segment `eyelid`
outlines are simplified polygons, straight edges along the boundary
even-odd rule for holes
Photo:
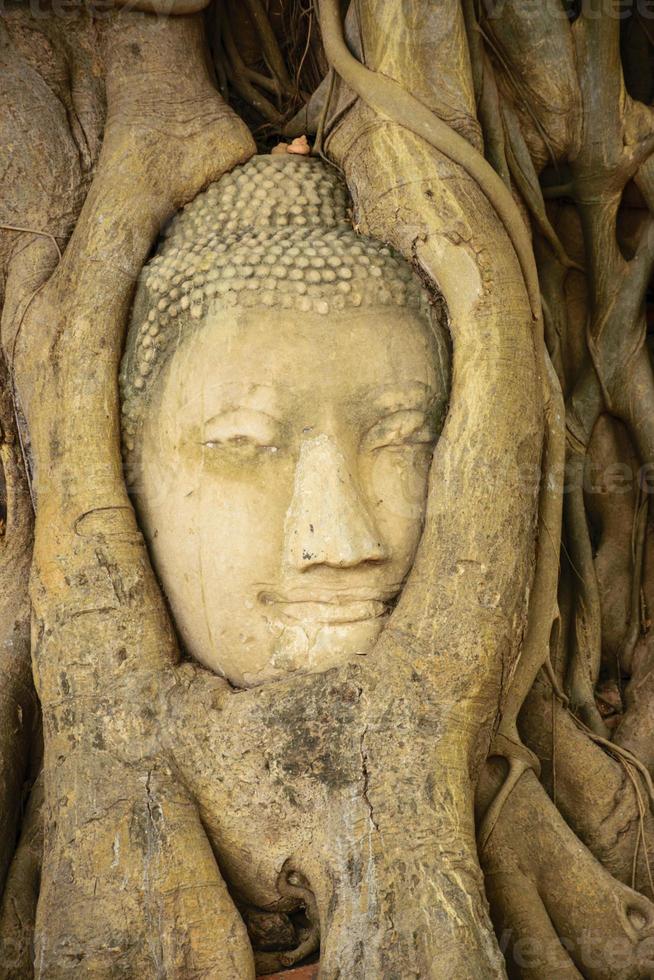
[[[431,414],[423,409],[414,408],[412,409],[400,409],[377,421],[367,432],[364,437],[365,442],[383,441],[385,443],[391,440],[400,441],[418,433],[423,429],[429,429],[429,437],[423,441],[427,442],[435,438]]]
[[[202,436],[202,443],[224,443],[243,437],[264,445],[274,442],[278,434],[279,428],[278,421],[266,413],[258,410],[243,408],[237,408],[232,410],[228,410],[212,418],[204,424]]]

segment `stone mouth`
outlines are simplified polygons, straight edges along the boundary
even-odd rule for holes
[[[277,605],[277,611],[287,619],[296,621],[321,623],[333,625],[341,625],[379,618],[385,614],[388,608],[386,603],[379,601],[340,603],[325,603],[304,601]]]
[[[379,618],[389,613],[391,603],[398,592],[394,590],[360,590],[326,593],[316,592],[287,596],[271,592],[259,592],[259,601],[270,609],[274,616],[288,622],[312,622],[318,624],[345,625]]]

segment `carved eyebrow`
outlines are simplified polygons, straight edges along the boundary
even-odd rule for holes
[[[229,382],[222,384],[211,385],[204,391],[203,404],[208,413],[213,409],[218,409],[204,418],[204,424],[208,424],[228,414],[240,411],[256,412],[267,416],[274,422],[280,421],[274,414],[278,406],[278,390],[275,385],[266,384],[235,382]]]
[[[432,387],[422,382],[413,381],[403,384],[392,384],[386,385],[381,388],[376,388],[368,391],[372,396],[372,400],[376,407],[381,410],[385,409],[389,410],[427,408],[434,397],[435,393]]]
[[[203,425],[208,426],[228,416],[233,415],[239,412],[246,412],[263,416],[274,424],[279,424],[280,420],[275,416],[263,410],[246,404],[230,403],[223,408],[218,412],[203,421]]]

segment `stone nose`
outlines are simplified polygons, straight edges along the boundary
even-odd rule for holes
[[[372,515],[343,454],[332,437],[322,434],[303,441],[296,468],[293,496],[286,518],[284,556],[285,564],[297,570],[305,570],[316,565],[327,565],[341,568],[352,567],[365,562],[380,562],[388,559],[389,555]]]

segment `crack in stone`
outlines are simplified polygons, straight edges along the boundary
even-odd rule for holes
[[[374,816],[374,809],[372,804],[368,795],[369,775],[367,765],[367,754],[364,745],[366,735],[369,727],[367,725],[362,732],[360,743],[360,749],[361,763],[363,778],[363,785],[362,794],[368,808],[370,822],[376,832],[379,828]]]
[[[154,811],[159,808],[151,788],[151,779],[154,772],[149,769],[145,783],[146,797],[145,802],[147,810],[146,847],[144,874],[144,883],[148,894],[154,898],[153,887],[153,880],[150,874],[150,867],[155,855],[153,843],[159,835]],[[161,940],[161,912],[159,908],[153,915],[153,909],[151,904],[146,911],[150,926],[148,938],[148,943],[156,972],[157,980],[165,980],[166,975],[163,950]]]

